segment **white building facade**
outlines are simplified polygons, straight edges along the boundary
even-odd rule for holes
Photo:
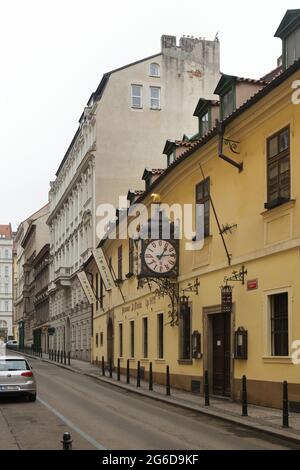
[[[13,239],[11,225],[0,225],[0,338],[4,341],[13,336]]]
[[[140,179],[145,167],[159,168],[166,165],[162,153],[165,142],[169,137],[182,138],[182,129],[192,136],[198,132],[193,113],[200,96],[210,99],[214,98],[213,91],[219,79],[219,42],[185,37],[181,38],[178,46],[174,36],[163,36],[159,53],[105,74],[96,90],[91,96],[80,119],[78,129],[59,167],[49,193],[50,215],[47,222],[50,229],[50,278],[49,291],[50,319],[53,332],[49,347],[58,350],[70,351],[72,357],[89,360],[91,356],[92,311],[79,285],[76,275],[100,240],[97,237],[97,209],[100,203],[109,203],[118,206],[119,196],[126,196],[129,188],[140,189]]]

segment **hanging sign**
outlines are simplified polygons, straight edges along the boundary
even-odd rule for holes
[[[95,303],[96,302],[96,298],[92,288],[85,272],[83,271],[77,273],[78,278],[82,288],[87,298],[87,299],[91,305]]]
[[[94,250],[93,251],[93,255],[104,284],[105,288],[107,291],[111,290],[115,287],[115,283],[109,266],[103,251],[102,248],[98,248]]]

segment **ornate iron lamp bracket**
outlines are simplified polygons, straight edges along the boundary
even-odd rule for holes
[[[219,138],[218,153],[219,157],[223,159],[223,160],[237,168],[240,173],[243,169],[243,164],[241,161],[240,163],[235,161],[226,155],[225,156],[224,151],[223,149],[224,145],[227,146],[232,153],[239,155],[238,146],[240,142],[236,141],[226,138],[224,138],[224,132],[225,130],[222,124],[219,124]]]
[[[198,276],[194,281],[194,283],[188,283],[187,287],[183,289],[181,289],[181,291],[183,294],[184,296],[185,292],[194,292],[197,296],[199,292],[200,282],[198,278]]]
[[[239,271],[232,271],[232,275],[227,277],[224,277],[224,281],[227,286],[228,282],[241,282],[243,286],[245,283],[245,277],[247,274],[247,270],[245,270],[245,266],[243,265],[240,269]]]
[[[163,278],[148,277],[144,278],[140,278],[138,281],[138,288],[142,288],[147,284],[151,292],[153,292],[160,298],[167,296],[170,300],[170,303],[168,305],[168,315],[170,319],[169,326],[178,326],[179,320],[178,308],[179,300],[179,288],[177,280],[169,278]],[[153,283],[157,287],[153,290]]]

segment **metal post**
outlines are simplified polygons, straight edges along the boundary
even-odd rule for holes
[[[248,409],[247,404],[248,406],[247,399],[247,386],[246,377],[247,376],[243,375],[242,380],[242,416],[248,416]]]
[[[42,359],[43,355],[43,352],[41,347],[40,352],[40,356]]]
[[[56,350],[55,348],[54,355],[54,360],[56,363]]]
[[[112,374],[112,359],[110,359],[109,362],[109,373],[111,379],[113,375]]]
[[[62,365],[63,361],[63,352],[61,349],[60,358],[60,362]]]
[[[49,348],[48,352],[49,360],[51,360],[51,351]]]
[[[120,358],[118,358],[117,374],[117,381],[120,381]]]
[[[126,383],[129,384],[130,382],[130,366],[129,359],[127,359],[127,374]]]
[[[69,432],[65,432],[63,435],[63,440],[61,441],[63,449],[64,450],[72,450],[72,441],[73,443],[71,436]]]
[[[64,351],[64,365],[68,364],[67,363],[67,358],[66,351]]]
[[[68,353],[68,365],[70,366],[71,365],[71,361],[70,350]]]
[[[102,376],[105,376],[105,369],[104,356],[102,356]]]
[[[152,362],[150,362],[149,367],[149,390],[152,391],[153,389],[153,377],[152,366]]]
[[[289,426],[289,412],[288,393],[288,385],[287,381],[284,381],[283,384],[283,399],[282,418],[282,425],[284,428],[288,428]]]
[[[166,395],[170,396],[168,395],[172,394],[170,392],[170,377],[169,366],[166,366]]]
[[[137,387],[140,387],[140,377],[141,373],[140,366],[140,361],[138,361],[137,366]]]
[[[205,402],[205,406],[209,406],[210,405],[209,392],[209,385],[208,372],[207,370],[205,371],[204,384]]]

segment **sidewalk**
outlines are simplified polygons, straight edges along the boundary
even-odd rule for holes
[[[282,411],[275,409],[252,405],[248,405],[248,417],[241,417],[242,408],[241,404],[229,400],[210,397],[210,406],[205,406],[204,401],[204,397],[184,391],[173,389],[171,384],[171,396],[167,396],[165,387],[154,383],[153,386],[153,391],[149,391],[149,386],[148,382],[141,380],[141,387],[137,389],[135,376],[130,378],[130,385],[126,384],[126,376],[121,374],[120,381],[117,381],[117,374],[113,371],[113,378],[110,378],[108,370],[105,371],[106,377],[102,377],[102,372],[101,365],[95,365],[78,360],[71,359],[71,366],[56,363],[45,358],[42,359],[31,356],[38,360],[42,360],[67,369],[99,380],[106,383],[143,396],[180,407],[192,411],[208,415],[253,429],[253,430],[265,432],[274,436],[291,440],[300,444],[300,413],[289,413],[289,428],[282,428]]]

